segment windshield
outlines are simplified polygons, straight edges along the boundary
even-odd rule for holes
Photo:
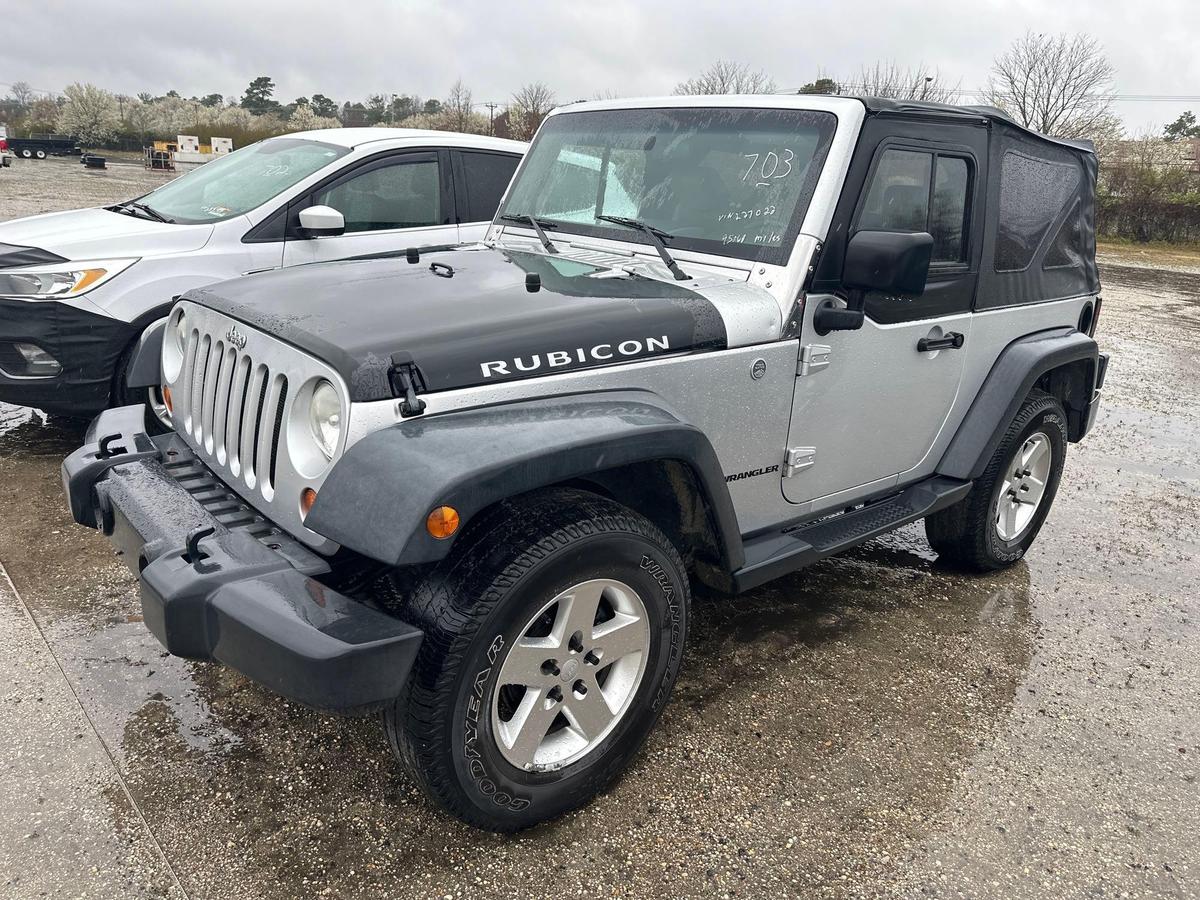
[[[260,142],[213,161],[153,191],[140,200],[157,212],[177,222],[196,224],[219,221],[251,211],[348,152],[348,148],[300,139],[278,138]]]
[[[558,114],[545,122],[511,191],[503,213],[536,216],[543,222],[580,233],[646,243],[646,236],[596,219],[599,214],[639,219],[669,235],[669,246],[784,265],[816,185],[837,121],[831,113],[804,110],[720,108],[666,108],[662,109],[626,109]]]

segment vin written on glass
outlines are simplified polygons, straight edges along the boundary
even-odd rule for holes
[[[760,153],[743,154],[744,158],[750,162],[741,181],[747,183],[752,183],[757,187],[772,187],[772,181],[788,177],[793,171],[792,161],[796,154],[790,149],[784,148],[778,152],[771,150],[764,154]]]

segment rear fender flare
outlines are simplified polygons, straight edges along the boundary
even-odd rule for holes
[[[1091,337],[1073,328],[1063,327],[1025,336],[1008,345],[998,357],[937,468],[938,475],[971,481],[980,477],[1021,405],[1041,378],[1049,372],[1079,362],[1089,363],[1086,397],[1081,398],[1084,404],[1090,401],[1099,369],[1097,344]],[[1073,410],[1067,409],[1070,419]]]

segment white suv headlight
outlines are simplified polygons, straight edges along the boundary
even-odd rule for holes
[[[327,380],[320,380],[313,390],[309,406],[309,417],[312,433],[321,451],[327,459],[331,459],[338,446],[342,424],[342,407],[340,398],[335,388]]]
[[[82,295],[110,280],[136,262],[135,258],[130,259],[96,260],[23,267],[0,270],[0,297],[23,299],[50,299],[69,298]]]

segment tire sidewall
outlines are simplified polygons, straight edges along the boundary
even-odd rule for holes
[[[686,636],[686,576],[656,544],[645,537],[627,532],[590,535],[551,551],[509,584],[502,575],[492,585],[501,594],[471,639],[453,690],[455,708],[449,724],[452,767],[465,795],[484,816],[539,821],[556,816],[588,800],[621,769],[640,746],[660,714],[678,672]],[[593,578],[610,578],[626,583],[638,593],[649,615],[650,647],[646,667],[636,693],[620,722],[598,747],[581,760],[552,772],[527,772],[513,766],[499,751],[491,720],[493,698],[506,650],[518,639],[528,622],[550,599],[574,585]]]
[[[1061,407],[1054,401],[1033,416],[1027,424],[1015,434],[1009,442],[1000,467],[995,473],[994,482],[987,504],[985,541],[988,554],[1004,565],[1019,560],[1036,538],[1049,512],[1056,494],[1064,464],[1067,439],[1067,424]],[[995,522],[995,512],[1006,473],[1011,466],[1016,454],[1030,436],[1039,432],[1045,434],[1050,441],[1052,458],[1045,491],[1035,514],[1026,529],[1012,541],[1006,541],[1000,537]]]

